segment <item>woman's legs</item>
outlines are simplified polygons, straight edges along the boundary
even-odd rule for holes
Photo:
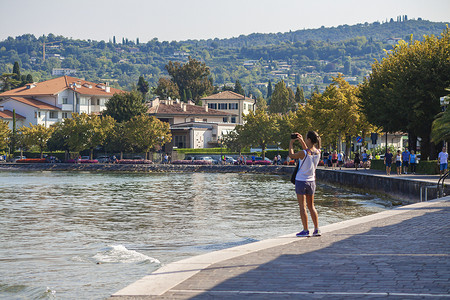
[[[300,210],[300,215],[303,227],[304,230],[308,230],[308,220],[306,210],[306,206],[305,195],[297,194],[297,198]]]
[[[308,219],[306,210],[306,206],[307,206],[314,224],[315,229],[319,229],[318,222],[318,214],[316,208],[315,210],[314,201],[314,195],[301,195],[297,194],[297,197],[300,210],[300,215],[303,227],[304,230],[308,230]]]
[[[314,204],[314,195],[306,195],[306,200],[309,212],[310,212],[311,217],[314,224],[315,229],[317,229],[319,228],[318,223],[318,214]]]

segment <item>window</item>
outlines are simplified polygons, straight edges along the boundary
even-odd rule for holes
[[[58,113],[54,111],[50,111],[49,114],[49,118],[52,119],[57,119],[58,117]]]
[[[186,148],[186,136],[184,135],[182,136],[174,136],[174,147],[181,148]]]
[[[97,106],[100,106],[100,99],[97,99]]]
[[[248,109],[247,108],[247,104],[245,102],[243,106],[244,110]]]
[[[62,100],[62,104],[68,104],[68,98],[67,97],[63,97]]]
[[[37,118],[37,113],[36,111],[34,117]]]
[[[41,116],[41,112],[38,112],[38,118],[42,117]]]
[[[62,114],[62,118],[68,118],[68,113],[67,112],[63,112]]]
[[[223,123],[227,123],[228,122],[228,118],[227,117],[223,117]]]
[[[217,109],[217,103],[208,103],[208,108],[213,109]]]
[[[229,105],[229,109],[232,110],[237,110],[238,108],[238,103],[230,103]]]
[[[227,103],[219,103],[218,107],[219,111],[220,109],[225,110],[226,110],[228,106]]]
[[[236,123],[236,117],[231,117],[231,123]]]
[[[207,119],[203,119],[203,122],[207,122]]]

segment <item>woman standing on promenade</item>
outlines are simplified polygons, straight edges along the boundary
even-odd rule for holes
[[[306,136],[306,141],[304,140],[302,135],[298,133],[294,133],[291,137],[289,148],[289,156],[293,159],[299,159],[299,167],[295,179],[295,189],[300,210],[300,215],[303,227],[302,231],[296,234],[297,237],[309,237],[308,221],[306,207],[307,206],[314,224],[315,230],[314,228],[313,236],[319,236],[321,235],[318,224],[318,214],[314,205],[314,195],[316,186],[315,181],[315,171],[320,159],[320,155],[321,141],[319,135],[314,131],[309,131]],[[293,144],[297,139],[302,146],[303,150],[295,153]]]
[[[401,151],[399,150],[398,149],[396,159],[396,163],[397,175],[401,175],[402,158]]]

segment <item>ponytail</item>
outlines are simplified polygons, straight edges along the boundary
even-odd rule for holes
[[[313,144],[317,144],[318,145],[318,149],[321,149],[321,139],[319,135],[316,131],[309,131],[307,134],[307,138],[309,138]]]

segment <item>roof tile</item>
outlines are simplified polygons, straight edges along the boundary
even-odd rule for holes
[[[26,86],[14,89],[0,94],[0,97],[23,96],[48,95],[54,95],[66,89],[72,89],[83,95],[111,96],[116,93],[120,93],[124,91],[110,87],[110,91],[109,93],[100,87],[95,83],[68,76],[60,77],[37,83],[34,84],[35,86],[31,88],[27,88]],[[73,83],[78,84],[79,87],[73,87],[72,85]],[[92,86],[90,88],[83,85]],[[100,86],[104,86],[104,84],[100,84]]]

